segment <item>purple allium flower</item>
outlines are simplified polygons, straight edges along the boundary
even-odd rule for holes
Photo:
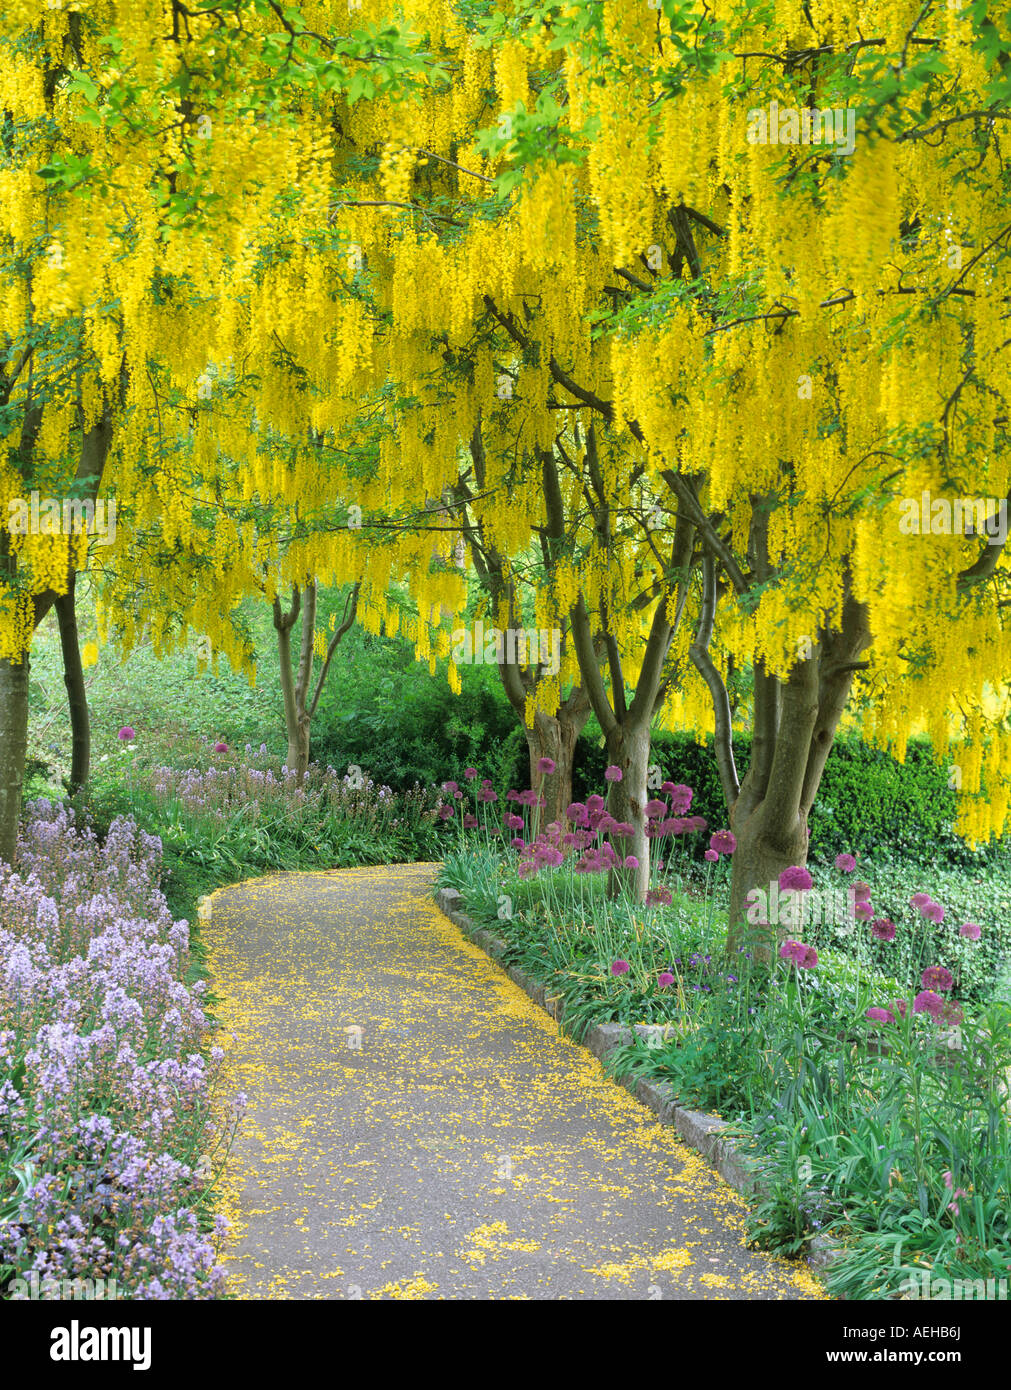
[[[866,1017],[870,1020],[878,1022],[891,1023],[895,1023],[895,1016],[890,1011],[883,1008],[873,1007],[866,1010]]]
[[[482,786],[476,794],[476,801],[483,803],[492,803],[498,800],[497,793],[490,787]]]
[[[442,790],[449,794],[454,794],[459,790],[458,783],[454,781],[445,781],[442,785]]]
[[[979,925],[974,923],[965,923],[959,929],[959,934],[963,937],[974,940],[979,940],[981,935],[981,929]]]
[[[470,781],[476,778],[478,774],[476,768],[472,767],[467,767],[464,771],[464,776],[466,780]]]
[[[639,860],[633,855],[627,855],[624,860],[624,868],[632,870],[638,869],[639,865]]]
[[[870,920],[873,916],[873,911],[869,903],[858,901],[854,907],[854,917],[859,920]]]
[[[619,959],[613,962],[610,969],[613,976],[620,976],[629,972],[630,968],[629,962]]]
[[[924,990],[916,995],[913,1004],[913,1013],[926,1013],[935,1019],[939,1019],[944,1011],[945,1001],[937,994],[929,990]]]
[[[463,818],[463,828],[472,829],[478,827],[478,821],[476,816],[470,813],[466,813]]]
[[[704,859],[710,862],[718,862],[720,858],[719,852],[712,848],[708,848],[704,853]]]
[[[647,801],[645,808],[646,815],[651,819],[662,817],[666,814],[667,808],[664,802],[655,798],[653,798]]]
[[[676,977],[671,972],[665,971],[659,974],[658,979],[658,984],[661,988],[666,987],[673,983]]]
[[[136,736],[135,731],[131,726],[125,726],[119,730],[117,737],[121,741],[128,742],[134,740]]]
[[[604,811],[604,799],[598,794],[591,794],[586,801],[586,809],[589,814],[598,813]]]
[[[809,969],[816,967],[818,963],[818,956],[815,947],[805,946],[803,956],[797,963],[803,968]]]
[[[506,828],[513,829],[519,829],[523,828],[524,822],[523,817],[514,813],[509,813],[504,818],[503,824]]]
[[[881,941],[886,942],[890,942],[894,940],[896,933],[896,928],[893,922],[885,918],[874,920],[870,929],[872,936]]]
[[[779,958],[799,963],[799,962],[806,948],[794,939],[788,938],[780,945]]]
[[[927,967],[921,974],[921,984],[924,990],[930,991],[949,992],[953,987],[954,981],[952,975],[943,965],[933,965]]]
[[[928,920],[938,925],[944,919],[945,913],[945,909],[939,904],[935,902],[929,902],[922,910],[923,916]]]
[[[856,901],[869,901],[872,891],[870,885],[865,882],[857,881],[852,886]]]
[[[228,752],[228,747],[227,743],[221,742],[217,742],[214,746],[214,751],[218,753],[223,753]]]
[[[609,782],[620,782],[623,777],[622,769],[616,765],[610,765],[605,769],[604,776],[605,780]]]
[[[846,873],[850,873],[856,870],[856,857],[849,853],[840,853],[836,857],[834,862],[836,869]]]
[[[791,866],[780,873],[778,880],[779,889],[786,891],[795,890],[805,891],[811,889],[813,882],[811,876],[805,868],[798,866]]]
[[[718,830],[710,837],[710,849],[714,850],[718,855],[724,854],[731,855],[736,848],[736,838],[730,830]]]
[[[648,891],[645,900],[647,905],[669,905],[672,901],[672,895],[669,889],[662,886],[658,886]]]
[[[551,758],[546,756],[538,759],[536,767],[538,772],[543,775],[550,775],[554,773],[556,769],[556,764]]]
[[[911,897],[910,901],[911,905],[919,910],[926,906],[931,900],[929,894],[922,892],[918,892]]]

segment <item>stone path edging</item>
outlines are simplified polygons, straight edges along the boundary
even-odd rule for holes
[[[703,1157],[734,1190],[749,1198],[762,1195],[762,1185],[748,1169],[733,1138],[723,1132],[730,1128],[729,1122],[708,1114],[675,1105],[669,1083],[629,1077],[611,1077],[615,1084],[624,1086],[637,1100],[655,1113],[663,1124],[671,1124],[685,1143]],[[477,926],[460,908],[462,897],[456,889],[438,889],[434,901],[441,912],[494,960],[516,985],[560,1025],[563,1011],[562,996],[548,994],[545,986],[516,966],[502,964],[510,943],[489,930]],[[581,1042],[602,1064],[608,1054],[632,1041],[633,1029],[619,1023],[591,1024]],[[811,1239],[805,1262],[815,1270],[824,1269],[835,1258],[836,1246],[817,1235]],[[634,1025],[634,1031],[642,1038],[665,1033],[665,1025]]]

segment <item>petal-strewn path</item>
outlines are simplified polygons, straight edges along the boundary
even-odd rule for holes
[[[427,894],[434,867],[415,866],[272,876],[218,892],[206,931],[219,1014],[231,1035],[230,1082],[248,1094],[249,1107],[230,1165],[231,1216],[239,1225],[229,1251],[233,1293],[249,1299],[427,1298],[790,1299],[820,1296],[804,1270],[744,1248],[741,1202],[704,1162],[624,1090],[605,1080],[598,1061],[574,1043],[436,909]]]

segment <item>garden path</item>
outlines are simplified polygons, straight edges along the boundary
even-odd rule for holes
[[[625,1091],[606,1080],[596,1059],[575,1043],[438,910],[428,896],[434,865],[274,875],[218,891],[205,930],[218,1010],[228,1035],[229,1084],[248,1093],[249,1107],[229,1164],[227,1213],[236,1224],[228,1259],[233,1294],[248,1299],[444,1298],[457,1299],[797,1299],[823,1296],[806,1270],[744,1247],[742,1202],[702,1160]]]

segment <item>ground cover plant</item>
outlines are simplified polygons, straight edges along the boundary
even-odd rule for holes
[[[753,940],[727,955],[727,862],[737,846],[734,835],[691,815],[692,789],[667,780],[645,808],[654,861],[644,903],[635,900],[622,876],[627,827],[610,815],[599,793],[569,806],[564,823],[540,824],[538,797],[510,790],[503,798],[472,768],[445,786],[440,815],[450,830],[441,883],[460,890],[469,913],[509,942],[508,962],[520,965],[564,999],[563,1023],[579,1037],[590,1022],[663,1023],[664,1031],[612,1053],[608,1065],[617,1074],[647,1075],[670,1082],[680,1104],[715,1112],[734,1123],[762,1185],[749,1226],[755,1243],[796,1256],[815,1234],[828,1235],[843,1251],[827,1272],[829,1290],[853,1298],[890,1298],[919,1275],[976,1281],[1005,1277],[1011,1256],[1011,1143],[1008,1082],[1011,1077],[1011,936],[1005,911],[1007,885],[940,873],[934,897],[909,863],[861,861],[845,850],[826,863],[786,869],[752,905]],[[699,881],[686,843],[703,838],[706,877]],[[770,925],[779,935],[775,953],[766,950]]]
[[[223,1220],[213,1214],[213,1194],[244,1099],[215,1093],[223,1055],[213,1044],[204,981],[192,981],[188,924],[174,921],[159,886],[161,843],[124,818],[116,818],[102,841],[77,824],[72,809],[42,800],[30,806],[13,867],[0,865],[0,1256],[0,1296],[65,1299],[76,1280],[89,1297],[207,1299],[219,1294],[224,1276],[215,1256]]]

